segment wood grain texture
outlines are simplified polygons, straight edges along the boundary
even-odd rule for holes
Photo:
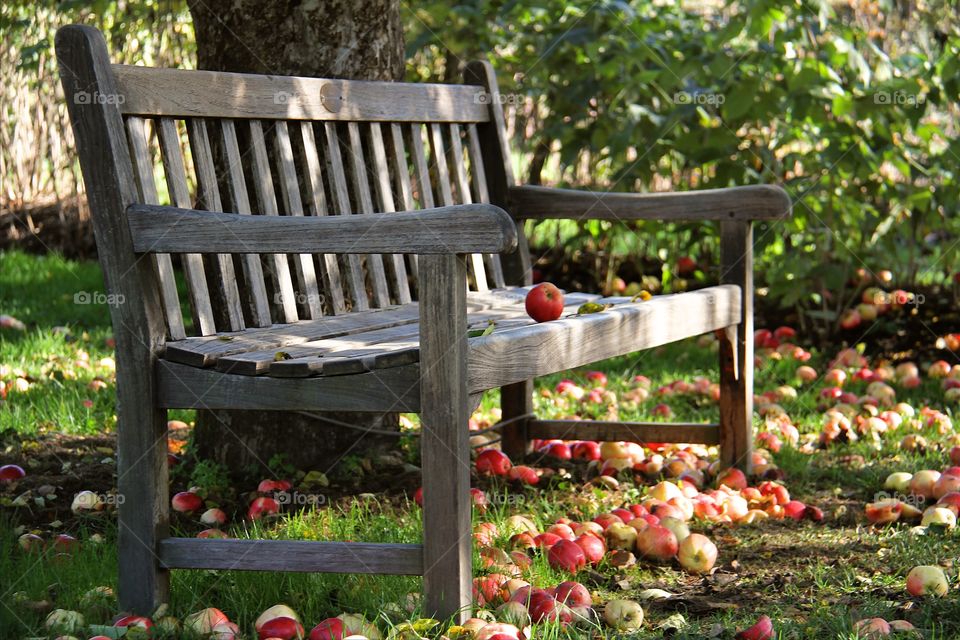
[[[250,215],[252,211],[249,200],[246,181],[244,176],[241,156],[234,122],[229,120],[220,121],[221,141],[225,158],[226,179],[230,210],[243,215]],[[263,327],[272,325],[270,308],[260,256],[247,254],[241,257],[245,285],[248,301],[248,310],[254,326]]]
[[[279,166],[279,183],[285,210],[287,217],[303,217],[304,213],[288,126],[285,121],[279,121],[274,124],[274,136],[276,156]],[[318,285],[313,256],[307,252],[301,252],[292,258],[299,296],[298,305],[302,310],[301,316],[319,319],[323,314],[323,307]]]
[[[753,240],[752,223],[748,221],[727,221],[721,223],[721,281],[738,286],[742,291],[741,313],[736,322],[728,323],[736,326],[735,330],[719,332],[721,463],[725,466],[737,466],[749,474],[752,464],[753,428]]]
[[[303,175],[309,197],[308,213],[315,216],[324,216],[330,214],[326,199],[318,150],[313,125],[310,121],[301,123],[302,152],[302,163],[306,168]],[[341,314],[346,312],[339,264],[336,256],[331,254],[322,254],[318,256],[321,264],[326,293],[329,297],[332,310],[334,314]]]
[[[469,616],[472,598],[471,518],[470,473],[471,466],[468,424],[470,409],[467,378],[466,265],[464,256],[422,256],[420,263],[422,282],[420,290],[421,361],[420,365],[421,431],[421,462],[423,478],[424,583],[425,614],[441,619],[452,617],[460,623]]]
[[[175,122],[168,118],[161,118],[158,122],[158,137],[167,188],[172,205],[180,207],[193,207],[188,187],[180,136]],[[191,304],[191,314],[195,331],[201,335],[209,335],[216,332],[213,309],[208,288],[202,256],[195,254],[183,254],[181,259]]]
[[[487,121],[477,124],[477,134],[491,203],[505,208],[509,206],[508,190],[516,185],[512,164],[513,160],[506,132],[505,120],[501,103],[499,99],[499,86],[492,66],[487,60],[468,62],[464,72],[464,82],[483,87],[487,95],[486,106],[489,111],[489,117]],[[532,263],[523,225],[518,225],[518,243],[516,253],[502,255],[500,260],[507,284],[514,285],[532,285]]]
[[[391,182],[389,165],[381,125],[377,123],[369,123],[369,136],[372,159],[373,181],[376,193],[379,212],[384,213],[396,212]],[[395,253],[383,256],[389,268],[397,303],[404,304],[411,301],[409,282],[402,254]]]
[[[527,433],[530,438],[547,439],[610,441],[689,443],[697,443],[711,445],[720,444],[719,424],[614,422],[587,420],[532,420],[527,423]]]
[[[423,550],[421,544],[374,543],[321,541],[222,539],[168,538],[159,543],[159,555],[162,566],[169,569],[205,569],[362,574],[421,575],[423,570]]]
[[[506,212],[492,205],[463,205],[387,215],[320,217],[288,216],[247,216],[150,205],[136,204],[127,209],[128,222],[138,252],[161,253],[323,253],[350,254],[391,251],[424,254],[444,254],[479,251],[510,251],[516,244],[516,227]]]
[[[419,319],[419,311],[416,302],[402,307],[351,313],[335,318],[330,317],[291,324],[283,324],[261,329],[251,329],[237,333],[226,332],[214,336],[191,338],[185,340],[167,342],[164,351],[164,358],[171,361],[198,367],[212,366],[222,357],[259,350],[274,349],[326,338],[333,338],[369,330],[375,330],[398,325],[416,323]]]
[[[463,149],[461,127],[452,123],[449,127],[451,166],[453,173],[454,183],[457,193],[456,204],[469,204],[473,202],[470,184],[466,168],[466,160]],[[487,291],[488,286],[484,262],[482,254],[470,254],[468,258],[468,265],[477,291]]]
[[[534,383],[532,379],[501,387],[501,420],[506,421],[534,413],[533,396]],[[521,418],[505,426],[501,433],[501,448],[515,463],[520,461],[533,450],[528,428],[531,418]]]
[[[245,74],[113,65],[119,92],[123,97],[121,109],[124,114],[148,116],[193,117],[280,120],[435,122],[482,122],[489,117],[486,106],[476,99],[477,87],[443,84],[382,82]]]
[[[254,191],[260,214],[268,216],[280,216],[263,128],[261,121],[254,120],[249,122],[250,148],[249,153],[251,162]],[[299,314],[288,257],[279,253],[271,256],[266,262],[268,275],[271,281],[274,294],[273,305],[279,313],[281,321],[289,323],[298,321]]]
[[[213,159],[213,155],[205,120],[192,119],[187,122],[189,140],[198,183],[198,194],[201,201],[200,208],[214,212],[223,212],[219,191],[219,182]],[[213,268],[207,270],[208,288],[217,300],[231,332],[242,330],[245,326],[237,281],[232,256],[227,254],[217,254],[209,261]]]
[[[478,391],[510,384],[709,332],[738,322],[741,316],[739,286],[723,285],[686,293],[657,297],[647,302],[615,306],[600,313],[563,318],[557,320],[494,333],[470,340],[470,391]]]
[[[411,179],[411,166],[408,161],[403,129],[399,123],[390,123],[390,142],[391,156],[394,166],[394,174],[396,178],[396,191],[400,198],[401,202],[399,206],[403,210],[415,210],[417,206],[414,200]],[[406,258],[409,264],[409,280],[411,285],[416,286],[418,277],[418,263],[416,255],[410,253]]]
[[[373,201],[366,166],[365,156],[359,130],[359,125],[355,122],[347,122],[348,135],[347,146],[353,182],[353,194],[358,210],[354,213],[365,214],[373,214]],[[382,256],[377,254],[370,254],[365,257],[368,277],[372,291],[374,306],[383,307],[390,305],[390,299]]]
[[[168,472],[166,446],[166,412],[159,407],[155,363],[166,333],[161,302],[151,262],[139,259],[133,251],[129,232],[122,222],[126,207],[139,199],[122,118],[115,101],[93,100],[90,96],[116,96],[118,91],[111,70],[106,44],[101,34],[92,27],[73,25],[57,30],[56,49],[60,77],[79,155],[101,263],[108,293],[119,296],[125,303],[108,306],[116,340],[118,462],[117,483],[119,493],[125,498],[118,511],[119,603],[122,609],[150,616],[157,605],[168,601],[169,575],[155,557],[158,542],[169,534]]]
[[[414,365],[349,376],[298,378],[280,378],[245,376],[226,374],[210,369],[202,369],[167,361],[157,363],[157,405],[164,408],[282,410],[344,411],[349,412],[416,412],[420,410],[419,383],[419,365]]]
[[[347,182],[340,146],[340,139],[334,123],[328,122],[323,123],[325,140],[326,159],[334,214],[342,216],[350,215],[351,211],[350,197]],[[369,309],[369,299],[367,295],[363,268],[360,254],[351,253],[346,256],[346,271],[345,276],[352,300],[352,309],[356,311],[363,311]]]
[[[149,204],[160,204],[153,172],[153,162],[149,152],[145,120],[138,117],[131,117],[126,120],[126,127],[134,173],[139,189],[141,202]],[[160,291],[169,337],[173,340],[180,340],[186,336],[171,258],[168,254],[154,254],[152,258]]]
[[[472,123],[467,126],[468,153],[470,161],[470,171],[473,177],[472,184],[474,191],[474,202],[490,203],[489,192],[487,185],[481,149],[476,125]],[[504,275],[499,255],[493,254],[484,254],[483,258],[492,276],[494,287],[501,288],[505,286]]]
[[[508,207],[515,219],[595,219],[615,221],[644,220],[745,220],[776,219],[788,216],[791,210],[790,196],[780,187],[773,185],[748,186],[680,192],[644,193],[596,192],[536,186],[516,186],[508,189]]]

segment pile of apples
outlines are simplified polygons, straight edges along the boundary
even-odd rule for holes
[[[843,312],[840,319],[840,327],[846,330],[851,330],[857,328],[863,323],[869,323],[875,321],[878,317],[893,312],[898,312],[915,303],[916,296],[912,293],[899,288],[889,293],[878,287],[867,287],[861,295],[861,301],[857,306],[850,308]]]
[[[865,513],[868,521],[875,525],[887,525],[901,520],[914,522],[926,527],[931,526],[949,529],[955,528],[960,509],[960,445],[952,449],[950,453],[952,461],[958,461],[942,472],[928,469],[918,471],[913,474],[906,472],[894,472],[886,478],[883,489],[894,492],[894,496],[866,504]],[[918,507],[928,505],[922,510]]]

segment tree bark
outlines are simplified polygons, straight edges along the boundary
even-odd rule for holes
[[[406,66],[398,0],[187,0],[197,37],[198,68],[219,71],[373,80],[401,80]],[[370,455],[396,447],[396,438],[347,429],[297,413],[250,411],[199,411],[193,441],[200,457],[219,461],[239,474],[256,467],[255,475],[264,475],[266,464],[277,454],[299,469],[329,471],[326,467],[346,455]],[[397,429],[398,414],[328,414],[324,417],[360,427]]]

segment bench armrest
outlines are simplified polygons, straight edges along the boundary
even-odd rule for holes
[[[596,192],[534,186],[509,187],[508,198],[510,210],[515,219],[594,219],[620,221],[649,219],[670,221],[725,220],[771,220],[789,216],[791,209],[790,198],[781,187],[773,185],[750,186],[678,192],[642,193]]]
[[[502,208],[486,204],[472,204],[376,215],[306,216],[273,216],[210,212],[164,206],[132,204],[126,210],[134,251],[138,253],[234,253],[249,254],[298,253],[359,254],[393,253],[431,254],[500,253],[512,251],[517,245],[517,230],[514,222]]]

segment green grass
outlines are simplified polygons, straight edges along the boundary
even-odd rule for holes
[[[876,530],[865,525],[863,504],[874,499],[890,471],[945,468],[950,436],[922,430],[930,446],[923,452],[905,452],[897,445],[903,431],[884,438],[878,445],[862,441],[808,454],[786,446],[775,458],[793,497],[824,507],[828,517],[822,524],[767,521],[749,527],[692,526],[711,535],[720,549],[720,578],[695,578],[671,566],[656,566],[643,561],[623,570],[602,563],[595,577],[583,576],[600,603],[615,597],[637,598],[641,590],[656,586],[678,594],[672,601],[646,603],[647,622],[636,638],[660,638],[666,633],[658,626],[681,615],[686,626],[672,635],[676,638],[704,638],[721,624],[726,639],[764,613],[774,618],[780,638],[854,638],[853,624],[864,617],[908,618],[930,638],[960,638],[960,600],[954,560],[960,556],[960,531],[916,535],[905,525]],[[0,253],[0,311],[26,322],[26,331],[0,330],[0,366],[23,370],[32,383],[26,392],[11,392],[0,407],[0,431],[6,431],[7,452],[50,434],[99,435],[113,430],[113,375],[102,359],[111,357],[109,317],[105,306],[74,304],[76,292],[103,292],[97,265],[14,253]],[[403,608],[421,588],[420,578],[343,575],[174,571],[170,612],[180,618],[207,605],[222,608],[251,637],[253,620],[265,608],[282,601],[298,611],[308,626],[343,611],[363,613],[382,628],[420,616],[414,600],[410,612]],[[31,609],[29,601],[52,600],[55,607],[80,610],[83,594],[96,586],[116,586],[116,528],[110,515],[72,520],[65,526],[83,542],[71,558],[24,554],[16,544],[26,512],[8,502],[0,510],[0,638],[42,636],[44,614]],[[422,537],[418,508],[395,495],[352,497],[251,527],[240,522],[229,529],[232,536],[257,538],[414,542]],[[625,481],[616,492],[585,488],[575,479],[555,480],[544,488],[525,489],[494,483],[483,484],[494,506],[479,519],[501,525],[511,514],[526,513],[543,529],[560,516],[586,520],[600,512],[638,500],[646,488]],[[676,380],[716,376],[716,350],[691,340],[591,366],[608,374],[610,389],[622,399],[638,373],[650,377],[653,390]],[[818,396],[823,382],[801,387],[794,378],[796,361],[766,361],[756,372],[757,394],[788,384],[799,386],[799,398],[782,404],[803,434],[819,434],[823,419]],[[939,600],[909,598],[902,587],[906,573],[916,564],[944,564],[954,586],[949,596]],[[687,395],[668,398],[675,420],[716,421],[717,405]],[[951,412],[936,381],[926,381],[917,390],[898,390],[898,400]],[[212,486],[223,481],[217,468],[202,466],[175,470],[173,491],[198,483]],[[607,629],[541,627],[536,638],[614,637]],[[537,556],[525,579],[540,587],[568,579]],[[633,407],[619,403],[619,419],[650,420],[658,398],[654,395]],[[538,414],[560,418],[574,409],[538,395]],[[585,369],[539,379],[537,388],[549,391],[564,377],[584,381]],[[190,536],[199,530],[197,522],[174,518],[173,532]],[[492,392],[482,402],[480,414],[489,417],[499,401]],[[815,354],[810,364],[825,373],[828,354]],[[93,611],[87,621],[105,624],[109,614]],[[105,381],[107,388],[95,392],[88,387],[96,377]],[[59,528],[43,522],[37,532],[47,536]],[[861,393],[866,383],[851,383],[847,386]],[[91,367],[76,364],[85,352]],[[90,541],[94,532],[103,537],[100,544]]]

